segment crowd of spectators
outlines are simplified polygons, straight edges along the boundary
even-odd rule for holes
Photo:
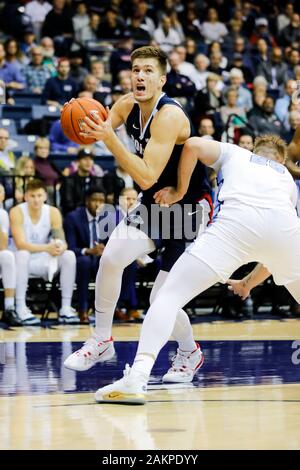
[[[295,1],[243,0],[113,0],[109,1],[43,0],[23,1],[17,2],[0,2],[0,88],[6,90],[6,104],[13,109],[25,92],[42,104],[60,110],[64,103],[74,97],[91,97],[110,107],[119,97],[131,91],[130,55],[133,49],[142,45],[157,45],[168,54],[169,62],[165,92],[179,101],[190,116],[198,135],[237,143],[251,150],[255,135],[266,133],[278,134],[289,143],[296,127],[300,124],[300,102],[298,98],[300,74],[300,3]],[[69,140],[63,133],[59,120],[38,119],[22,124],[22,120],[17,121],[14,133],[0,120],[0,179],[6,196],[1,205],[7,210],[24,200],[24,180],[35,175],[45,182],[49,203],[59,207],[64,217],[85,203],[85,189],[103,194],[109,203],[117,204],[119,196],[125,188],[134,188],[133,180],[117,164],[108,171],[95,162],[96,157],[113,157],[101,141],[91,146],[82,147]],[[34,152],[16,157],[14,142],[15,134],[35,134]],[[115,130],[126,146],[134,150],[124,126]],[[68,165],[63,168],[59,161],[61,153],[68,157]],[[49,154],[58,156],[55,161],[49,159]],[[88,182],[82,185],[82,178]]]

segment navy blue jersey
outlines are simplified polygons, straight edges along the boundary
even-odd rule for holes
[[[156,113],[165,105],[173,105],[182,108],[176,101],[165,94],[162,94],[151,114],[149,120],[145,126],[143,132],[141,132],[141,118],[139,104],[135,103],[129,115],[125,124],[128,132],[134,142],[137,155],[143,158],[144,150],[151,136],[150,131],[152,120]],[[153,195],[157,191],[167,186],[177,187],[177,171],[181,153],[184,145],[175,145],[169,160],[158,180],[151,188],[143,191],[142,203],[146,206],[154,203]],[[205,166],[198,162],[192,176],[189,188],[185,196],[178,204],[194,203],[203,197],[203,195],[211,192],[211,188],[209,183]],[[190,136],[192,136],[192,125],[191,132]]]

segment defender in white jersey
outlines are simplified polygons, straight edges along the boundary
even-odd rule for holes
[[[26,304],[26,294],[29,277],[41,277],[51,282],[56,273],[60,272],[60,279],[62,298],[62,306],[59,312],[59,321],[63,323],[78,323],[79,319],[71,305],[76,269],[76,261],[74,252],[67,250],[62,224],[61,214],[57,208],[45,204],[47,195],[44,183],[39,180],[32,180],[27,183],[25,194],[25,202],[11,209],[10,213],[11,229],[16,248],[15,255],[17,268],[16,287],[16,310],[22,325],[35,325],[41,323],[32,313]]]
[[[297,301],[300,302],[300,220],[297,216],[295,208],[297,193],[294,181],[284,164],[287,152],[286,144],[277,136],[263,136],[255,140],[254,154],[235,145],[205,140],[197,137],[189,139],[184,146],[179,166],[178,188],[165,188],[155,194],[155,201],[164,204],[172,204],[181,199],[187,190],[192,172],[198,160],[218,171],[220,190],[218,196],[220,209],[213,223],[197,239],[176,262],[167,278],[150,307],[143,325],[137,353],[132,368],[126,367],[124,378],[97,391],[95,397],[98,402],[136,403],[145,404],[145,392],[150,373],[158,353],[170,337],[178,310],[188,303],[194,297],[218,282],[226,282],[232,273],[240,266],[251,261],[259,261],[260,278],[272,272],[276,284],[284,284]],[[164,322],[161,322],[161,311],[164,311]]]
[[[8,245],[9,221],[8,213],[4,209],[0,208],[0,277],[1,277],[4,289],[4,311],[2,316],[2,320],[12,326],[18,326],[19,324],[18,317],[15,311],[14,299],[15,295],[16,274],[15,261],[13,253],[7,249]],[[3,185],[0,185],[0,199],[5,197]]]

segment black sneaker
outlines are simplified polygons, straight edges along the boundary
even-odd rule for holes
[[[18,315],[16,311],[12,308],[13,309],[7,309],[3,312],[2,319],[4,322],[11,326],[22,326],[22,324],[23,324],[21,319]]]

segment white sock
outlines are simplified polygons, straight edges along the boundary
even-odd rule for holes
[[[14,297],[5,297],[4,300],[4,304],[5,310],[10,310],[14,308]]]
[[[58,267],[60,271],[60,281],[62,300],[62,307],[71,307],[71,301],[73,293],[74,286],[76,273],[76,258],[74,252],[67,249],[62,255],[58,257]]]
[[[143,378],[146,382],[148,382],[152,368],[156,359],[154,356],[147,354],[137,354],[137,355],[132,366],[132,371],[135,372]]]

